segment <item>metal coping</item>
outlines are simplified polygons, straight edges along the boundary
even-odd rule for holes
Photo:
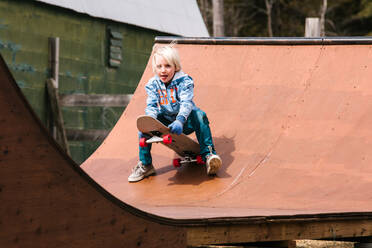
[[[168,43],[168,44],[173,42],[179,44],[193,44],[216,45],[355,45],[372,44],[372,36],[344,37],[322,37],[316,38],[294,37],[241,37],[243,38],[235,37],[184,37],[162,36],[157,36],[155,39],[155,43]]]

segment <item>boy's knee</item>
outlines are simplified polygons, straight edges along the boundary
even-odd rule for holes
[[[194,118],[197,122],[205,124],[209,124],[209,121],[207,116],[205,112],[199,109],[197,110],[193,110],[194,114]]]

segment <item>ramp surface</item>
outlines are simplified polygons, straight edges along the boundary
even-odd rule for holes
[[[81,167],[104,188],[123,201],[151,213],[176,219],[309,214],[345,212],[363,212],[372,210],[372,159],[370,147],[372,140],[372,88],[370,82],[372,74],[372,45],[366,45],[278,45],[274,46],[260,45],[216,45],[184,44],[178,46],[184,71],[191,75],[195,82],[195,103],[208,114],[216,148],[223,161],[223,166],[216,177],[207,177],[204,167],[196,166],[185,167],[177,170],[170,165],[175,154],[161,145],[153,145],[154,164],[158,175],[131,185],[127,178],[138,159],[136,117],[144,113],[146,96],[144,86],[152,75],[151,64],[148,65],[131,102],[110,135],[96,152]]]
[[[207,177],[205,167],[195,165],[175,169],[171,164],[175,154],[161,145],[153,145],[153,157],[157,175],[136,183],[128,183],[127,178],[138,159],[138,144],[136,118],[145,112],[145,97],[144,85],[152,75],[150,63],[147,67],[131,102],[110,134],[96,152],[80,167],[64,154],[42,126],[25,99],[1,57],[0,64],[0,247],[100,247],[104,246],[127,247],[183,247],[189,245],[287,240],[296,239],[372,236],[372,156],[370,147],[372,142],[372,88],[370,81],[372,74],[372,41],[329,45],[324,42],[290,44],[283,42],[262,44],[233,42],[228,45],[218,44],[218,40],[209,40],[209,44],[177,44],[181,56],[183,69],[195,79],[195,103],[208,114],[216,147],[224,165],[215,177]]]

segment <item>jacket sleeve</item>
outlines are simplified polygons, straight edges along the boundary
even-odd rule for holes
[[[183,116],[185,122],[186,118],[187,119],[191,112],[193,108],[194,87],[194,83],[191,77],[187,76],[180,84],[178,90],[179,90],[180,108],[179,112],[177,116],[177,119],[182,119]]]
[[[145,86],[145,89],[147,93],[146,107],[145,111],[146,115],[150,116],[156,119],[159,113],[159,101],[156,89],[153,84],[149,83]]]

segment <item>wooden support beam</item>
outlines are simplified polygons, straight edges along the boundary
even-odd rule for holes
[[[330,239],[335,240],[348,237],[355,237],[372,236],[372,219],[342,220],[331,219],[329,220],[295,221],[280,222],[270,221],[255,224],[217,225],[212,226],[192,227],[187,227],[187,242],[189,246],[194,246],[210,244],[232,244],[275,241],[281,241],[307,239]]]
[[[269,248],[267,247],[274,248],[354,248],[358,248],[358,244],[354,242],[340,241],[318,240],[292,240],[294,241],[271,242],[267,242],[236,244],[237,245],[232,244],[226,245],[227,244],[213,245],[206,245],[192,246],[195,248]]]
[[[318,240],[293,240],[288,243],[288,248],[354,248],[354,242],[338,241]]]
[[[230,245],[201,245],[203,246],[198,246],[194,248],[253,248],[256,246],[242,246],[238,245],[240,246]]]
[[[70,155],[69,147],[67,141],[62,114],[60,107],[60,105],[58,95],[58,90],[56,87],[54,79],[47,79],[47,89],[50,102],[51,106],[52,115],[54,123],[54,125],[56,128],[56,135],[55,139],[61,146],[65,151],[66,153]]]
[[[115,107],[123,107],[127,106],[130,101],[132,94],[113,95],[107,94],[61,94],[60,97],[60,101],[62,106],[92,106]]]
[[[58,88],[59,86],[59,46],[60,42],[59,41],[59,37],[53,37],[49,38],[49,63],[50,73],[49,77],[51,77],[55,82],[55,87]]]
[[[59,38],[57,37],[52,37],[48,38],[48,67],[49,73],[48,78],[52,78],[54,81],[54,86],[58,91],[59,81]],[[47,109],[47,121],[46,125],[54,138],[55,139],[57,140],[57,132],[55,124],[56,120],[53,119],[54,117],[51,109]]]
[[[320,23],[320,19],[316,17],[317,18],[310,17],[305,19],[305,37],[320,37],[320,29],[321,31]]]

